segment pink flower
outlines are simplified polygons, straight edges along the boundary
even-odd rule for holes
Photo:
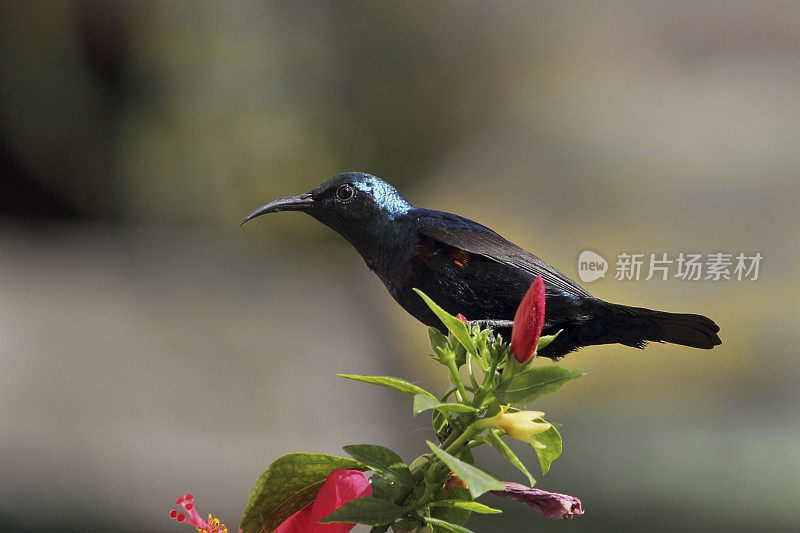
[[[357,470],[337,469],[330,473],[313,502],[291,516],[279,526],[275,533],[348,533],[356,524],[343,523],[321,524],[316,522],[355,498],[372,496],[372,489],[365,475]]]
[[[207,521],[202,519],[194,505],[192,494],[188,493],[176,500],[176,504],[182,506],[187,514],[180,513],[173,508],[170,512],[170,517],[180,523],[184,522],[195,527],[198,532],[213,533],[228,533],[228,529],[225,525],[220,523],[219,519],[215,518],[209,513]]]
[[[505,491],[492,491],[493,494],[522,502],[538,511],[548,518],[555,519],[564,519],[571,518],[575,515],[580,515],[584,513],[579,499],[565,494],[555,493],[529,487],[513,482],[504,482]]]
[[[543,329],[545,314],[545,287],[541,276],[537,276],[523,298],[516,311],[513,324],[510,349],[511,353],[519,363],[524,364],[533,356]]]
[[[460,320],[461,322],[466,324],[468,321],[466,317],[463,314],[459,313],[456,316],[456,318]]]

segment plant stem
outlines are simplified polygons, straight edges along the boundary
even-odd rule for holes
[[[499,361],[499,356],[494,358],[493,359],[490,369],[484,376],[483,382],[480,388],[474,396],[472,406],[480,409],[487,395],[487,391],[491,389],[494,384],[495,374]]]
[[[475,379],[472,367],[472,356],[468,351],[466,355],[466,360],[465,364],[470,382],[473,388],[473,390],[479,388],[477,380]]]
[[[451,433],[440,446],[443,449],[447,448],[450,444],[457,439],[460,435],[459,435],[455,433]]]
[[[492,421],[487,422],[487,419],[478,420],[469,425],[463,432],[463,433],[445,447],[444,445],[440,446],[441,449],[451,455],[460,449],[468,440],[488,427],[491,427]]]
[[[451,378],[453,385],[457,387],[457,391],[456,396],[459,402],[463,404],[468,401],[468,396],[456,364],[454,358],[447,361],[447,366],[450,372]]]

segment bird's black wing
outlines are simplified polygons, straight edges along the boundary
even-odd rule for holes
[[[546,283],[565,291],[582,296],[591,296],[586,290],[557,269],[540,258],[507,240],[489,228],[463,217],[445,212],[418,208],[412,213],[418,233],[443,243],[466,251],[470,253],[484,256],[492,260],[524,270],[534,275],[540,275]]]

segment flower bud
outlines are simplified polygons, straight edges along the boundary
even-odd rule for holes
[[[538,420],[544,416],[544,413],[539,411],[522,411],[510,413],[507,412],[508,406],[501,407],[500,413],[494,417],[495,427],[501,430],[513,438],[526,442],[538,448],[543,449],[544,445],[535,440],[535,436],[548,430],[552,424]]]
[[[546,517],[552,519],[567,519],[584,513],[580,500],[570,495],[555,493],[529,487],[513,482],[504,482],[505,491],[491,491],[495,495],[512,499],[522,502],[540,512]]]
[[[516,311],[513,322],[510,351],[519,363],[524,364],[533,356],[543,329],[545,314],[545,287],[541,276],[537,276],[523,298]]]

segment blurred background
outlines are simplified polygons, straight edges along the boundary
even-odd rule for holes
[[[427,331],[402,310],[344,240],[308,217],[294,213],[265,217],[239,229],[241,218],[266,200],[306,191],[334,174],[357,169],[386,178],[416,205],[451,211],[480,221],[576,277],[578,253],[590,248],[613,262],[618,252],[759,252],[764,256],[758,281],[614,281],[613,272],[587,287],[598,297],[635,305],[706,314],[721,324],[724,345],[710,352],[657,344],[642,352],[619,346],[585,348],[564,361],[588,375],[535,405],[564,426],[565,452],[537,486],[581,497],[587,514],[568,522],[550,522],[522,505],[488,496],[505,514],[467,524],[477,531],[611,531],[796,530],[800,521],[800,366],[797,355],[800,246],[800,4],[793,2],[235,2],[86,1],[0,3],[0,522],[4,531],[180,531],[166,516],[175,498],[191,490],[201,510],[236,525],[256,477],[278,456],[293,451],[340,452],[344,444],[368,442],[389,446],[410,460],[427,450],[428,416],[412,417],[404,396],[333,377],[335,372],[398,375],[438,389],[445,375],[427,355]],[[504,479],[523,481],[488,450],[478,460]],[[517,447],[534,467],[534,454]]]

